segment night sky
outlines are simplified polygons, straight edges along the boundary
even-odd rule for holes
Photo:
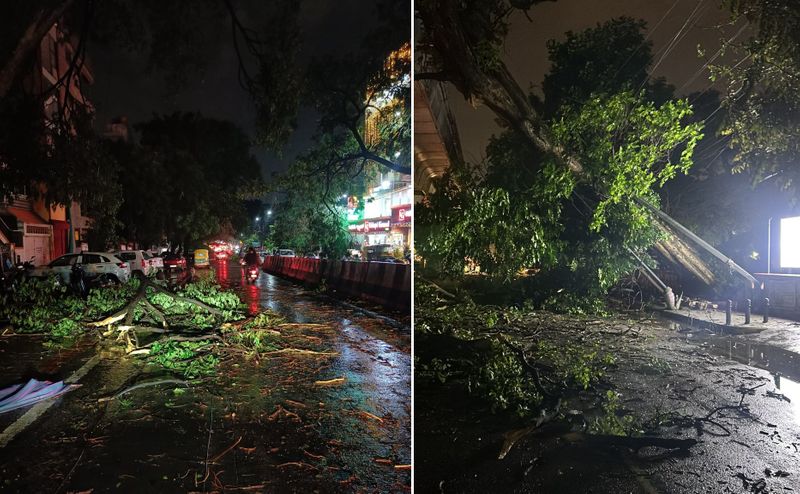
[[[546,42],[550,39],[564,40],[566,31],[578,32],[622,15],[647,21],[648,32],[664,17],[663,21],[652,33],[654,59],[659,60],[659,50],[666,47],[696,7],[700,4],[697,23],[689,22],[687,34],[670,52],[655,71],[655,75],[664,77],[677,88],[683,86],[705,62],[697,56],[697,45],[701,44],[709,57],[719,48],[720,32],[715,26],[728,20],[726,13],[718,9],[718,0],[559,0],[538,5],[530,10],[531,23],[522,13],[513,16],[510,34],[506,40],[505,62],[522,87],[532,86],[536,92],[548,69]],[[470,162],[479,162],[485,155],[485,148],[490,136],[499,130],[493,113],[485,107],[474,109],[464,100],[463,96],[450,87],[450,100],[457,122],[465,158]],[[692,83],[687,85],[679,94],[705,89],[709,84],[707,70]]]
[[[131,124],[148,119],[155,113],[167,114],[176,111],[196,111],[206,116],[233,121],[252,136],[254,129],[254,112],[248,95],[240,86],[237,78],[238,62],[233,49],[228,18],[221,23],[223,31],[218,33],[219,42],[208,55],[208,65],[203,75],[193,80],[175,96],[168,95],[161,76],[146,71],[146,55],[102,46],[90,46],[89,53],[96,82],[89,92],[97,111],[95,123],[99,131],[114,117],[123,115],[128,117]],[[370,0],[342,0],[335,2],[320,0],[304,0],[302,4],[300,18],[303,42],[299,62],[305,65],[312,56],[320,56],[328,52],[340,52],[357,47],[364,33],[364,25],[375,15]],[[269,179],[271,172],[285,170],[295,156],[310,144],[316,125],[316,115],[308,109],[301,109],[298,121],[298,128],[288,143],[281,158],[260,148],[252,149],[261,164],[265,179]],[[247,12],[241,18],[248,27],[257,25],[258,19]],[[254,2],[238,1],[234,4],[245,8]]]

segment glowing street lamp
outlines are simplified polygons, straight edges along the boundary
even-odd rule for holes
[[[272,214],[272,210],[268,210],[267,213],[268,216],[271,216]]]
[[[260,221],[260,217],[257,216],[255,219],[256,222],[259,222]]]

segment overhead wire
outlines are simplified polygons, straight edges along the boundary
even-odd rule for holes
[[[632,59],[649,40],[651,37],[660,26],[666,18],[682,0],[675,0],[671,7],[664,13],[654,27],[650,29],[643,40],[631,54],[627,58],[620,67],[616,70],[612,80],[615,80],[621,71]]]
[[[722,44],[715,54],[706,61],[681,87],[676,90],[676,93],[679,92],[687,86],[694,82],[702,73],[705,69],[719,57],[729,44],[736,40],[745,30],[749,26],[746,22],[732,37]]]
[[[706,0],[700,0],[695,7],[664,49],[656,64],[652,67],[639,86],[637,91],[641,91],[647,83],[651,76],[664,60],[685,37],[688,33],[698,22],[708,7],[701,9]]]

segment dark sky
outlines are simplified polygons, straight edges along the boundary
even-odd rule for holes
[[[697,22],[689,22],[685,37],[674,46],[655,71],[655,75],[664,77],[677,88],[687,83],[704,63],[697,55],[697,44],[702,45],[709,56],[718,50],[721,33],[715,26],[726,21],[728,17],[718,8],[719,0],[560,0],[536,5],[530,12],[531,22],[521,13],[512,19],[511,31],[506,41],[505,61],[512,73],[523,87],[533,86],[537,89],[548,69],[546,41],[550,39],[564,40],[564,32],[571,30],[577,32],[622,15],[646,20],[650,31],[663,18],[663,22],[652,32],[653,54],[665,48],[697,7]],[[449,97],[457,122],[465,158],[470,162],[478,162],[485,156],[485,148],[490,136],[499,130],[492,112],[484,107],[473,108],[451,86]],[[688,85],[679,94],[705,89],[709,84],[707,70]]]
[[[146,72],[146,54],[99,46],[90,47],[89,51],[96,82],[89,92],[97,111],[96,124],[99,130],[114,116],[126,115],[131,123],[148,119],[155,113],[171,113],[175,111],[197,111],[206,116],[234,121],[252,136],[254,128],[254,112],[247,93],[240,87],[237,77],[238,62],[233,49],[228,20],[220,24],[224,31],[219,35],[219,42],[208,54],[208,65],[203,75],[195,78],[175,96],[168,96],[160,75]],[[313,56],[319,56],[327,52],[350,50],[358,46],[364,33],[364,26],[375,14],[370,0],[303,0],[300,14],[303,43],[300,54],[300,63],[305,63]],[[316,126],[316,115],[310,110],[302,109],[298,119],[298,128],[287,145],[281,158],[258,147],[253,149],[262,166],[265,178],[269,178],[269,172],[284,170],[295,155],[301,152],[309,145]],[[257,25],[259,19],[243,15],[242,22],[249,26]],[[238,0],[235,5],[248,5],[248,0]]]

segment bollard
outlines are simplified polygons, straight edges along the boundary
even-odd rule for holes
[[[750,313],[753,309],[753,305],[752,301],[748,298],[748,299],[744,301],[744,323],[746,324],[750,324]]]
[[[726,326],[731,326],[732,322],[732,302],[731,300],[727,300],[726,311]]]
[[[750,324],[751,322],[751,312],[752,306],[751,299],[746,299],[745,304],[745,324]]]
[[[764,307],[763,322],[765,323],[769,322],[769,314],[770,302],[769,298],[765,298],[764,301]]]

